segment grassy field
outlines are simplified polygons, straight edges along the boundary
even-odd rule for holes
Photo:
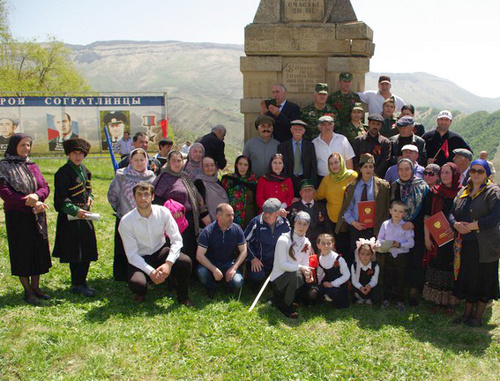
[[[325,306],[299,309],[300,317],[296,322],[286,319],[272,307],[261,304],[251,313],[247,312],[253,298],[249,290],[245,288],[240,301],[220,294],[210,301],[196,284],[190,294],[197,307],[191,310],[176,303],[164,286],[151,288],[146,303],[140,305],[134,304],[126,285],[112,280],[114,218],[106,199],[107,188],[112,176],[109,160],[87,159],[87,165],[93,174],[95,210],[104,217],[96,225],[100,259],[91,265],[88,281],[100,294],[92,300],[69,293],[69,267],[54,261],[50,273],[42,277],[42,287],[54,297],[45,307],[32,307],[23,303],[20,283],[10,273],[3,212],[0,218],[0,380],[155,380],[159,379],[214,380],[500,380],[500,304],[496,303],[486,314],[487,322],[481,329],[450,325],[450,317],[430,313],[424,304],[405,313],[399,313],[394,309],[375,311],[365,306],[353,306],[346,310],[338,311]],[[59,159],[37,160],[52,188],[54,172],[65,162]],[[56,214],[53,209],[51,194],[49,219],[50,239],[53,245]]]

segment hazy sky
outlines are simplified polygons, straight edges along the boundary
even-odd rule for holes
[[[371,72],[425,72],[449,79],[466,89],[480,96],[500,97],[500,76],[498,70],[500,59],[500,0],[476,0],[472,2],[463,0],[351,0],[358,19],[365,22],[374,30],[375,54],[371,61]],[[68,44],[88,44],[96,41],[115,40],[150,40],[154,41],[171,40],[244,44],[244,26],[252,22],[260,0],[52,0],[10,0],[10,28],[15,37],[26,39],[36,38],[40,41],[46,40],[48,35],[53,35]]]

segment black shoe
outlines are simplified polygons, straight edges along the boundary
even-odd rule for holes
[[[23,298],[24,301],[29,304],[35,306],[40,306],[41,304],[40,300],[33,294],[29,294],[31,295],[25,295]]]
[[[73,286],[71,289],[71,293],[76,294],[78,294],[87,297],[91,297],[95,296],[95,290],[84,285],[79,285],[77,286]]]
[[[410,307],[416,307],[420,304],[419,303],[418,299],[414,298],[410,298],[409,303]]]
[[[482,324],[481,320],[477,320],[472,318],[470,319],[468,319],[465,323],[466,326],[471,327],[481,327],[482,325]]]
[[[214,299],[216,292],[216,288],[208,288],[207,291],[207,295],[209,299]]]
[[[470,317],[462,315],[453,320],[452,323],[453,324],[457,325],[465,323],[470,319]]]
[[[38,290],[34,290],[35,296],[39,299],[46,300],[50,300],[51,298],[51,296],[45,293],[39,289]]]

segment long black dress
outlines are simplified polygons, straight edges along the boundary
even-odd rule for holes
[[[57,220],[57,226],[54,249],[52,255],[60,259],[60,263],[77,263],[94,261],[98,260],[98,256],[95,232],[93,222],[89,220],[78,220],[68,221],[68,214],[76,214],[78,208],[89,211],[88,202],[92,196],[91,191],[91,174],[82,164],[78,167],[69,161],[57,171],[55,175],[55,192],[54,197],[55,209],[59,212]]]

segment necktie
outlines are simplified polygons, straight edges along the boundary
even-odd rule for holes
[[[363,189],[361,197],[361,201],[367,201],[367,184],[364,184],[363,187]]]
[[[310,208],[312,207],[312,203],[306,203],[307,208],[311,209]]]
[[[294,175],[296,176],[300,175],[303,171],[302,167],[301,156],[300,146],[299,142],[295,142],[296,146],[296,147],[294,155]]]

